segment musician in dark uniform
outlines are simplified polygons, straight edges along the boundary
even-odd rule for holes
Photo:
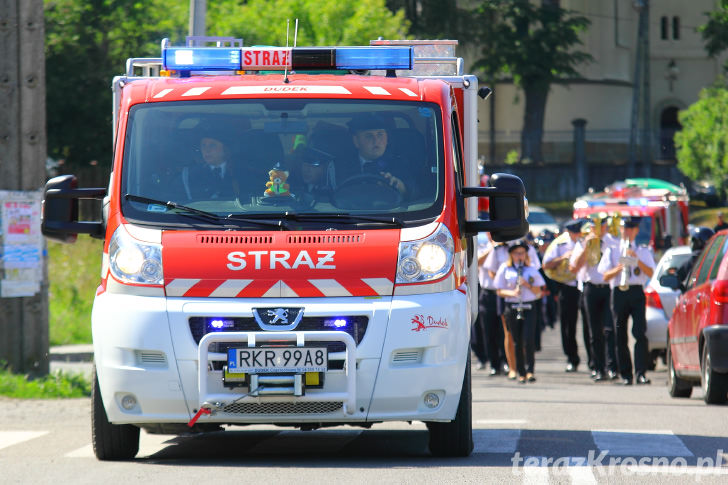
[[[644,286],[653,274],[655,263],[652,251],[649,247],[636,245],[635,239],[639,231],[640,217],[623,217],[621,230],[622,236],[618,247],[614,246],[607,248],[597,269],[610,284],[612,292],[611,306],[617,335],[616,341],[619,367],[622,379],[621,383],[625,385],[633,385],[633,369],[628,346],[628,323],[631,315],[632,321],[632,334],[635,340],[634,351],[634,368],[637,384],[647,384],[651,382],[646,375],[648,360],[648,345],[646,335],[645,299]]]
[[[515,359],[520,383],[532,382],[536,380],[534,373],[534,329],[536,322],[535,303],[541,295],[542,287],[546,285],[538,270],[529,264],[528,250],[529,246],[525,241],[518,241],[508,248],[509,256],[508,261],[503,263],[496,274],[494,282],[498,295],[505,299],[505,306],[504,315],[508,328],[513,336],[515,347]]]

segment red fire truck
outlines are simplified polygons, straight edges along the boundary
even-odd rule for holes
[[[650,245],[657,254],[674,245],[687,244],[689,199],[685,188],[657,179],[634,178],[616,182],[608,186],[601,192],[591,192],[578,198],[574,204],[573,218],[581,218],[596,213],[617,214],[621,216],[637,216],[642,218],[637,239],[638,243]]]
[[[95,365],[92,424],[94,453],[101,460],[129,459],[138,452],[140,427],[153,434],[219,430],[222,425],[271,423],[308,429],[343,424],[368,427],[377,422],[418,420],[427,423],[434,456],[467,456],[472,450],[469,334],[477,309],[476,234],[488,230],[497,242],[526,234],[525,191],[520,178],[505,174],[492,174],[487,187],[478,187],[476,101],[488,95],[475,76],[463,74],[463,60],[454,57],[454,41],[375,41],[377,45],[354,47],[244,47],[239,39],[198,37],[177,48],[163,40],[161,59],[129,59],[126,75],[114,78],[114,159],[108,188],[81,189],[72,174],[53,178],[46,185],[42,226],[45,236],[72,243],[80,232],[104,239],[103,262],[92,314]],[[103,202],[102,221],[78,221],[78,199],[97,199]],[[489,221],[477,219],[478,197],[490,198]],[[303,71],[337,70],[345,74],[307,74]]]

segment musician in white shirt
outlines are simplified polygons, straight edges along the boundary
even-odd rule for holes
[[[645,297],[644,286],[652,275],[655,267],[654,255],[649,247],[636,245],[635,240],[638,233],[641,217],[623,217],[622,222],[622,238],[618,247],[609,247],[600,260],[598,271],[602,273],[604,280],[610,283],[612,294],[612,310],[617,336],[616,344],[622,384],[630,386],[633,382],[633,372],[628,345],[628,320],[632,316],[632,334],[635,338],[634,353],[634,368],[637,384],[647,384],[651,382],[645,375],[648,357],[648,347],[646,335]]]

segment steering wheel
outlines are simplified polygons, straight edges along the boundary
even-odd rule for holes
[[[382,175],[374,173],[364,173],[355,175],[344,180],[335,190],[332,197],[335,206],[354,209],[354,208],[377,209],[390,208],[398,206],[402,203],[403,197],[397,188],[391,185],[389,180]]]

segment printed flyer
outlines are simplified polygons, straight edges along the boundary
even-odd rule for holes
[[[40,229],[41,191],[0,191],[0,298],[32,296],[39,292],[42,279],[43,257],[43,241]]]

